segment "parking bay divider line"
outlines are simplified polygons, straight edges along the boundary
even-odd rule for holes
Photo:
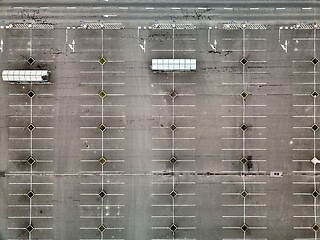
[[[81,82],[80,85],[99,85],[100,87],[101,83],[97,83],[93,82],[95,83],[87,82]],[[121,82],[119,83],[114,83],[108,82],[104,82],[103,85],[124,85],[126,84]]]
[[[116,163],[125,162],[125,160],[116,160],[108,159],[108,162],[112,163]],[[97,162],[96,158],[95,160],[80,160],[80,162],[92,162],[97,163]]]
[[[107,118],[124,118],[127,116],[121,115],[115,115],[113,116],[109,115],[105,115],[102,117]],[[79,117],[82,118],[101,118],[102,116],[100,115],[94,115],[90,116],[84,115]]]

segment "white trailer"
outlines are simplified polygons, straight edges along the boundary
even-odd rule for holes
[[[18,83],[48,83],[49,71],[47,70],[3,70],[2,73],[2,80],[7,82]]]
[[[196,59],[152,59],[152,63],[151,68],[154,72],[155,71],[169,72],[176,71],[195,71],[196,69]]]

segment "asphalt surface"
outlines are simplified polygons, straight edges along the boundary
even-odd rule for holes
[[[320,224],[318,213],[318,166],[310,162],[313,157],[319,157],[319,131],[310,129],[318,120],[319,98],[310,96],[315,91],[320,94],[317,82],[319,63],[311,61],[315,56],[318,60],[319,29],[313,25],[317,20],[318,3],[314,1],[274,1],[267,3],[260,1],[197,1],[170,2],[122,1],[109,1],[57,1],[45,4],[39,1],[1,1],[0,19],[2,27],[13,23],[53,23],[53,29],[31,29],[24,25],[24,29],[0,28],[1,69],[47,69],[51,72],[49,84],[11,84],[0,81],[0,140],[2,159],[0,163],[0,239],[246,239],[317,239],[319,232],[316,224]],[[197,58],[197,71],[180,73],[153,73],[150,68],[152,58]],[[78,29],[82,23],[103,23],[115,28],[122,24],[123,29]],[[25,61],[31,56],[36,60],[31,66]],[[34,156],[35,162],[31,164],[27,162],[29,156]],[[35,130],[27,130],[30,123],[34,124]],[[309,29],[296,28],[296,22]],[[31,97],[27,95],[31,88],[35,95]],[[246,130],[239,129],[243,123],[247,126]],[[160,24],[160,28],[153,28],[151,24]],[[105,14],[118,16],[106,18]],[[25,229],[31,224],[32,231]]]
[[[248,21],[283,24],[317,20],[319,3],[316,1],[227,1],[111,1],[94,1],[51,1],[44,3],[41,1],[0,1],[0,18],[2,22],[43,22],[49,22],[55,24],[59,27],[64,27],[78,24],[80,22],[117,22],[126,21],[126,26],[134,28],[138,25],[151,24],[157,21],[193,22],[202,25],[232,21],[239,21],[243,22]]]

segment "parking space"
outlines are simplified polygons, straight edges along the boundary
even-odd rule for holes
[[[319,42],[318,27],[312,24],[286,26],[255,24],[229,24],[196,28],[190,24],[156,24],[136,29],[124,29],[118,24],[101,24],[62,29],[19,28],[1,29],[1,37],[6,41],[2,48],[8,59],[1,62],[3,69],[49,69],[52,84],[6,84],[6,109],[8,137],[8,160],[6,164],[6,208],[8,239],[63,239],[67,237],[78,239],[226,239],[317,239],[320,231],[318,202],[320,191],[318,187],[319,139],[318,104],[320,92],[317,81],[320,57],[317,50]],[[197,71],[157,73],[150,69],[151,59],[197,59]]]
[[[153,173],[154,177],[152,183],[152,231],[153,229],[152,239],[166,239],[170,238],[179,239],[195,239],[196,235],[195,186],[195,182],[188,177],[183,177],[195,173],[195,139],[194,135],[195,127],[193,123],[195,115],[195,108],[194,91],[189,87],[197,84],[189,77],[195,73],[151,73],[151,85],[153,90],[151,95],[152,111],[152,118],[155,120],[151,127]],[[179,29],[173,25],[169,25],[162,29],[156,29],[156,28],[145,30],[145,39],[148,45],[146,54],[149,61],[154,58],[162,57],[171,59],[180,58],[193,58],[191,53],[196,51],[196,39],[193,30]]]
[[[290,32],[294,32],[294,36],[290,35],[290,42],[292,42],[293,48],[291,61],[294,67],[292,72],[294,88],[292,107],[293,111],[293,136],[292,140],[293,160],[293,172],[294,176],[293,183],[293,191],[294,221],[295,239],[317,238],[319,229],[318,212],[318,182],[316,177],[317,173],[318,153],[318,120],[317,113],[318,105],[317,101],[318,96],[317,79],[318,57],[317,50],[319,42],[317,36],[318,30],[316,26],[310,24],[307,28],[303,29],[296,27]]]
[[[124,172],[125,132],[125,121],[126,117],[125,110],[126,105],[123,99],[125,95],[125,84],[124,77],[126,73],[124,65],[125,61],[125,54],[121,52],[121,30],[99,29],[69,30],[68,38],[76,39],[76,47],[79,58],[79,67],[81,104],[80,123],[81,170],[82,176],[81,180],[80,215],[80,239],[106,238],[123,239],[124,221],[123,208],[125,207],[124,188],[125,183],[121,177]]]
[[[224,169],[222,172],[228,174],[237,174],[230,179],[230,181],[223,182],[228,190],[221,193],[225,196],[224,211],[223,217],[225,224],[224,229],[234,229],[225,235],[234,238],[243,235],[244,240],[246,237],[255,238],[261,238],[266,237],[266,206],[264,197],[266,193],[265,187],[266,183],[265,179],[258,180],[255,176],[264,175],[266,172],[266,127],[265,122],[266,114],[266,101],[264,95],[257,92],[256,85],[266,85],[266,82],[262,82],[259,76],[266,73],[263,69],[263,65],[267,63],[267,59],[265,58],[267,35],[264,27],[262,26],[257,29],[250,29],[250,26],[242,25],[235,29],[231,30],[224,30],[226,37],[222,39],[223,48],[221,51],[225,53],[233,53],[226,57],[223,61],[232,71],[235,76],[228,81],[221,82],[224,86],[228,87],[228,91],[225,91],[222,107],[222,116],[224,123],[222,127],[225,131],[225,136],[222,140],[222,149],[224,158],[222,162]]]
[[[53,239],[53,234],[52,230],[53,222],[53,216],[52,209],[53,181],[52,177],[53,171],[53,143],[54,139],[53,112],[54,106],[52,89],[50,85],[38,85],[30,84],[14,85],[8,86],[9,104],[8,116],[9,122],[9,145],[8,143],[9,158],[7,170],[9,195],[8,200],[8,232],[11,239],[24,239],[41,238],[44,234],[47,239]],[[7,44],[3,50],[7,53],[8,59],[6,69],[14,69],[22,67],[25,69],[38,69],[43,67],[52,70],[53,55],[51,49],[55,48],[54,30],[30,29],[14,29],[8,30]]]

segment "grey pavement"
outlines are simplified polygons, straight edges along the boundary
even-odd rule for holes
[[[318,8],[318,3],[313,1],[249,1],[110,1],[57,1],[44,4],[40,1],[2,1],[0,13],[1,24],[0,37],[3,41],[0,64],[1,69],[46,69],[50,71],[50,84],[11,84],[0,81],[0,142],[2,157],[0,163],[0,239],[151,239],[222,239],[271,239],[318,239],[319,228],[318,166],[310,162],[314,157],[319,158],[318,103],[318,84],[319,64],[313,58],[320,59],[317,51],[319,43]],[[150,68],[152,58],[197,58],[197,72],[153,73]],[[88,24],[99,29],[82,29],[80,24]],[[26,61],[31,55],[36,60],[31,66]],[[9,27],[9,23],[22,23],[17,27]],[[30,123],[34,124],[35,130],[27,130]],[[114,23],[121,23],[122,29],[106,29],[119,27]],[[31,97],[27,95],[31,88],[35,95]],[[102,17],[106,14],[118,15],[114,17]],[[244,123],[248,129],[239,128]],[[100,23],[107,27],[100,30]],[[28,160],[31,155],[35,162]]]

